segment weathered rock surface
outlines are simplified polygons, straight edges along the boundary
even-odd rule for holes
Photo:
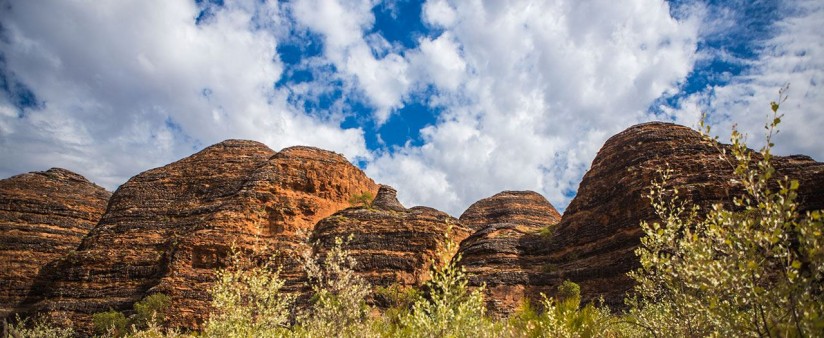
[[[349,251],[358,263],[355,270],[373,286],[388,286],[395,284],[401,287],[419,286],[429,278],[429,268],[432,262],[442,263],[437,251],[445,246],[447,236],[457,244],[469,235],[470,230],[462,226],[458,220],[445,213],[426,207],[405,208],[397,201],[395,189],[382,185],[371,207],[353,207],[338,212],[320,221],[316,226],[312,237],[316,249],[321,255],[334,245],[335,238],[347,239],[351,234],[351,240],[344,243],[343,248]]]
[[[305,241],[317,221],[347,206],[351,195],[367,191],[375,193],[377,185],[339,154],[308,147],[288,148],[276,153],[264,145],[253,141],[228,140],[209,147],[196,154],[163,167],[147,171],[132,178],[115,192],[101,222],[83,241],[76,254],[57,263],[52,274],[41,275],[45,299],[39,308],[55,316],[65,315],[76,323],[81,330],[89,330],[91,314],[110,309],[129,310],[134,302],[151,293],[163,292],[173,299],[171,325],[192,328],[205,320],[208,313],[208,291],[213,281],[215,268],[223,266],[233,244],[238,250],[263,255],[278,252],[283,259],[286,279],[300,274],[295,257],[298,251],[305,249]],[[295,291],[302,286],[292,284],[290,290]]]
[[[53,168],[47,171],[23,174],[0,180],[0,318],[4,318],[26,298],[41,268],[50,262],[66,255],[76,249],[81,240],[97,223],[104,212],[111,193],[87,180],[80,175],[64,169]]]
[[[555,208],[540,194],[530,191],[505,191],[488,198],[483,199],[472,204],[460,217],[462,224],[476,231],[488,225],[498,223],[512,223],[527,226],[545,226],[559,222],[562,217]]]
[[[603,296],[607,304],[614,307],[622,307],[624,295],[634,285],[625,273],[640,266],[633,250],[639,245],[642,234],[639,222],[657,220],[648,200],[642,196],[649,192],[650,182],[657,177],[657,170],[668,166],[674,171],[669,185],[678,187],[682,198],[697,204],[704,210],[717,203],[731,204],[733,197],[740,195],[741,187],[733,182],[733,158],[720,156],[719,147],[726,147],[701,137],[699,133],[689,128],[673,124],[656,122],[633,126],[609,139],[598,153],[580,185],[576,196],[571,202],[552,236],[545,241],[532,243],[528,253],[539,257],[545,272],[530,277],[530,284],[551,294],[560,282],[567,279],[580,284],[583,301],[590,301]],[[824,209],[824,164],[805,156],[776,157],[774,163],[779,177],[787,176],[800,180],[799,199],[802,210]]]
[[[506,191],[474,203],[459,217],[462,223],[479,230],[461,242],[459,253],[463,256],[460,263],[466,270],[471,287],[486,284],[486,297],[487,307],[491,314],[499,316],[511,313],[519,307],[525,297],[536,298],[540,292],[531,284],[532,276],[542,273],[542,265],[539,259],[530,255],[530,250],[534,249],[535,242],[541,243],[542,233],[548,233],[560,220],[561,216],[553,206],[540,194],[529,191]]]

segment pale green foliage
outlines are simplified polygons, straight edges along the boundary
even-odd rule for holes
[[[272,259],[262,263],[257,263],[251,258],[237,250],[233,250],[229,267],[217,271],[217,280],[211,291],[213,311],[206,325],[204,335],[210,337],[226,337],[281,336],[288,322],[290,308],[294,298],[280,292],[285,282],[279,276],[279,269],[272,266]]]
[[[543,304],[544,310],[537,322],[537,329],[541,337],[615,337],[634,336],[626,333],[629,327],[622,324],[613,318],[608,308],[589,304],[579,309],[580,297],[574,297],[560,301],[550,298],[544,298]]]
[[[410,337],[474,337],[495,336],[497,330],[492,321],[485,316],[485,306],[483,298],[483,287],[470,291],[467,286],[468,282],[463,267],[456,266],[461,257],[457,255],[455,259],[445,260],[445,264],[439,268],[433,261],[432,279],[425,286],[429,296],[420,298],[412,304],[412,309],[406,315],[401,316],[399,325],[395,329],[395,335]],[[456,251],[456,244],[446,235],[446,244],[441,251],[442,255]]]
[[[50,338],[68,338],[73,337],[75,333],[71,327],[54,325],[46,320],[41,318],[29,321],[30,320],[22,320],[18,317],[16,317],[15,323],[8,324],[7,330],[8,330],[9,337],[27,337]]]
[[[745,194],[734,199],[734,211],[715,204],[703,217],[699,217],[698,207],[678,199],[678,188],[667,189],[672,172],[668,169],[661,172],[661,179],[653,182],[650,199],[661,222],[640,224],[646,235],[637,251],[642,267],[630,275],[639,283],[635,289],[639,297],[629,301],[638,324],[646,328],[648,333],[658,336],[704,336],[708,335],[769,337],[774,336],[819,336],[824,330],[824,236],[824,225],[820,211],[800,215],[796,201],[798,181],[774,177],[776,172],[771,163],[772,137],[781,118],[777,112],[780,104],[786,98],[782,89],[778,103],[772,102],[773,117],[766,127],[768,131],[766,144],[760,152],[762,158],[753,166],[752,153],[743,142],[741,134],[733,129],[731,153],[738,163],[732,164],[737,182],[744,188]]]
[[[185,337],[187,336],[175,330],[165,329],[158,325],[156,321],[150,321],[144,329],[137,331],[131,334],[127,335],[127,337],[134,338],[172,338]]]
[[[631,325],[617,316],[612,315],[608,307],[588,304],[580,309],[580,288],[576,283],[566,280],[558,288],[557,299],[544,297],[542,302],[543,312],[536,312],[527,301],[520,310],[509,319],[507,336],[512,337],[634,337],[641,334],[636,327]]]
[[[366,298],[370,292],[370,287],[364,279],[355,273],[356,262],[349,252],[343,248],[344,242],[341,238],[335,238],[334,245],[323,256],[315,255],[306,252],[303,257],[304,270],[310,280],[314,294],[312,307],[298,319],[300,324],[292,331],[296,336],[315,337],[365,337],[376,335],[371,330],[368,316],[370,308],[366,305]],[[351,241],[351,235],[346,241]]]

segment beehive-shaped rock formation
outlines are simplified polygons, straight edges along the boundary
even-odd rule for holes
[[[474,203],[460,217],[461,222],[478,230],[461,243],[459,252],[462,256],[461,265],[465,267],[471,286],[485,285],[487,309],[495,316],[507,315],[517,309],[525,298],[536,298],[540,291],[533,285],[534,277],[541,273],[542,265],[539,259],[529,255],[529,250],[534,249],[534,242],[540,242],[543,236],[550,232],[561,217],[555,208],[540,194],[530,191],[506,191]]]
[[[377,286],[389,286],[393,284],[403,287],[418,286],[429,279],[429,268],[432,262],[441,263],[437,251],[444,247],[447,236],[457,244],[469,235],[470,230],[462,226],[457,219],[435,209],[424,207],[405,208],[397,201],[395,189],[383,184],[370,207],[354,207],[340,211],[318,223],[312,237],[316,243],[315,248],[321,255],[333,245],[336,238],[346,239],[351,234],[351,239],[344,246],[358,263],[355,270],[371,284]]]
[[[111,193],[87,180],[82,176],[64,169],[54,168],[47,171],[27,173],[0,180],[0,318],[4,318],[11,312],[24,310],[28,305],[25,301],[42,267],[53,261],[66,255],[76,249],[81,240],[97,223],[104,212]]]
[[[669,167],[673,172],[669,186],[677,186],[681,197],[708,210],[712,204],[721,203],[731,205],[733,197],[741,194],[741,186],[735,183],[732,166],[737,162],[729,155],[722,155],[719,150],[725,146],[701,136],[698,132],[683,126],[667,123],[654,122],[634,126],[610,138],[600,150],[582,181],[577,194],[568,207],[552,236],[527,251],[540,257],[547,273],[535,281],[548,284],[549,291],[566,278],[580,284],[584,302],[603,297],[611,307],[622,307],[625,292],[631,289],[633,283],[625,273],[640,266],[634,251],[639,244],[642,233],[639,225],[641,221],[656,221],[654,213],[648,199],[643,196],[649,192],[651,180],[658,178],[657,170]],[[799,199],[801,210],[824,209],[824,164],[805,156],[775,157],[773,163],[779,177],[787,176],[800,181]],[[753,153],[754,160],[760,159],[759,154]]]
[[[89,332],[91,314],[110,309],[129,310],[134,302],[151,293],[162,292],[171,297],[173,310],[169,321],[172,326],[195,328],[208,316],[208,291],[212,284],[215,269],[223,266],[232,246],[241,251],[267,255],[277,252],[283,258],[286,277],[300,275],[300,268],[293,258],[302,250],[315,222],[346,206],[351,195],[365,191],[377,191],[375,183],[338,154],[309,147],[292,147],[276,153],[264,145],[253,141],[229,140],[209,147],[194,155],[163,167],[147,171],[132,178],[114,193],[107,212],[99,224],[83,241],[76,255],[59,262],[51,275],[41,276],[47,292],[39,308],[53,315],[64,315],[76,323],[81,331]],[[290,292],[302,288],[292,282]]]

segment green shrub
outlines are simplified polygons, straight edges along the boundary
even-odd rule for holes
[[[374,198],[371,192],[365,191],[358,194],[354,194],[350,197],[349,201],[350,205],[354,207],[356,206],[360,206],[368,208],[371,207],[371,203]]]
[[[777,177],[771,162],[772,137],[782,117],[777,113],[780,104],[786,99],[782,88],[778,102],[772,102],[772,120],[765,126],[768,130],[766,144],[760,151],[761,159],[753,166],[752,153],[742,141],[742,135],[733,129],[730,150],[737,163],[730,163],[737,181],[744,189],[744,195],[734,198],[734,208],[729,209],[720,204],[712,207],[704,217],[699,216],[698,207],[679,199],[678,190],[666,188],[672,173],[669,169],[661,171],[661,178],[655,181],[649,197],[661,222],[640,224],[645,234],[637,251],[642,267],[630,275],[637,281],[636,298],[628,300],[635,321],[653,336],[705,336],[800,337],[817,336],[824,332],[824,235],[824,218],[819,210],[800,215],[796,199],[799,182]]]
[[[121,312],[110,309],[109,311],[97,313],[93,315],[92,320],[95,332],[102,335],[107,335],[117,337],[121,337],[127,334],[128,321],[124,314]]]
[[[306,252],[303,257],[304,270],[309,278],[314,295],[311,306],[299,319],[299,324],[294,331],[298,336],[315,337],[361,337],[378,336],[371,328],[368,316],[371,310],[366,301],[366,297],[370,294],[371,288],[364,279],[355,272],[356,261],[351,256],[348,250],[343,249],[344,240],[340,238],[335,238],[333,247],[322,255],[316,255]],[[351,241],[351,235],[346,241]]]
[[[461,258],[459,254],[453,259],[447,261],[442,267],[432,262],[432,278],[424,286],[425,296],[416,300],[412,305],[412,309],[400,318],[398,325],[389,329],[392,336],[418,337],[493,337],[500,334],[500,327],[496,327],[494,322],[484,315],[486,310],[483,298],[483,286],[470,292],[464,268],[457,265]],[[442,255],[456,251],[457,244],[448,237],[449,228],[445,235],[446,245],[441,249]]]
[[[577,309],[579,307],[581,298],[580,293],[580,286],[576,283],[572,282],[568,280],[564,280],[561,285],[558,286],[558,291],[556,297],[560,303],[561,302],[570,303],[570,306]]]
[[[274,337],[282,336],[288,322],[291,307],[294,301],[294,297],[280,292],[285,282],[280,277],[280,269],[272,266],[273,259],[258,264],[250,255],[234,249],[230,259],[230,265],[217,271],[217,280],[211,290],[213,310],[206,324],[203,335],[207,337],[255,337],[259,336]]]
[[[69,338],[74,337],[75,333],[73,329],[69,326],[63,325],[55,325],[44,318],[40,318],[32,320],[23,320],[18,316],[16,316],[14,321],[5,326],[6,322],[5,318],[3,321],[5,332],[3,338],[12,337],[26,337],[49,338]]]
[[[146,327],[151,323],[162,324],[165,320],[166,314],[168,309],[171,304],[171,300],[167,295],[160,293],[157,293],[147,296],[140,301],[134,304],[135,315],[130,322],[138,328],[142,328]]]

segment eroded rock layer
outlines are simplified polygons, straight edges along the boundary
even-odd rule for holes
[[[40,307],[54,316],[64,315],[78,324],[79,328],[88,330],[91,314],[109,309],[128,310],[134,302],[151,293],[163,292],[172,298],[171,326],[194,328],[204,321],[208,313],[208,290],[212,284],[215,268],[223,266],[232,246],[241,251],[265,255],[277,252],[283,259],[286,278],[300,273],[294,257],[305,248],[305,241],[315,222],[346,206],[351,195],[365,191],[375,192],[378,186],[339,154],[308,147],[292,147],[276,153],[264,145],[253,141],[228,140],[209,147],[194,155],[166,166],[139,174],[120,187],[113,195],[108,210],[97,227],[83,241],[76,255],[59,262],[53,275],[42,276],[47,299]],[[301,286],[290,285],[292,292]]]
[[[505,191],[488,198],[483,199],[472,204],[460,217],[462,224],[474,230],[479,230],[488,225],[498,223],[510,223],[528,226],[544,226],[556,223],[562,218],[557,211],[542,195],[531,191]]]
[[[728,155],[722,156],[719,150],[724,146],[704,138],[697,132],[689,128],[673,124],[655,122],[636,125],[610,138],[600,150],[580,184],[577,195],[571,202],[553,234],[544,241],[534,242],[528,252],[539,257],[545,272],[531,277],[531,285],[551,293],[561,280],[568,279],[580,284],[583,300],[588,301],[603,297],[609,306],[622,307],[624,295],[633,285],[625,273],[640,266],[633,250],[639,245],[642,232],[638,224],[642,221],[655,221],[653,210],[644,195],[649,192],[650,182],[658,177],[657,170],[668,166],[674,171],[668,186],[677,186],[682,198],[697,204],[704,210],[717,203],[731,204],[733,197],[741,193],[740,185],[735,184],[731,163],[737,163]],[[799,199],[801,210],[824,209],[824,165],[805,156],[775,157],[774,165],[779,177],[788,176],[800,181]]]
[[[0,181],[0,318],[4,318],[12,311],[19,307],[26,298],[41,268],[50,262],[66,255],[76,249],[81,240],[97,223],[104,212],[111,193],[87,180],[82,176],[64,169],[54,168],[44,172],[35,172],[14,176]]]
[[[322,254],[334,245],[335,238],[352,238],[342,247],[348,250],[358,263],[355,270],[373,286],[389,286],[395,284],[401,287],[418,286],[429,279],[429,268],[432,262],[442,263],[437,251],[445,246],[447,236],[457,244],[469,235],[470,230],[462,226],[458,220],[445,213],[431,208],[423,207],[404,208],[396,199],[395,189],[384,185],[380,189],[371,207],[353,207],[338,212],[320,221],[316,226],[312,238],[316,243],[315,250]]]
[[[534,241],[540,241],[542,235],[550,232],[561,217],[555,208],[540,194],[529,191],[506,191],[474,203],[460,217],[461,222],[478,230],[462,242],[459,251],[462,256],[461,264],[466,269],[470,285],[475,286],[485,285],[487,307],[491,314],[498,316],[509,314],[518,308],[525,297],[529,298],[538,294],[531,283],[532,276],[541,273],[542,266],[537,258],[530,255],[530,250],[534,250]]]

